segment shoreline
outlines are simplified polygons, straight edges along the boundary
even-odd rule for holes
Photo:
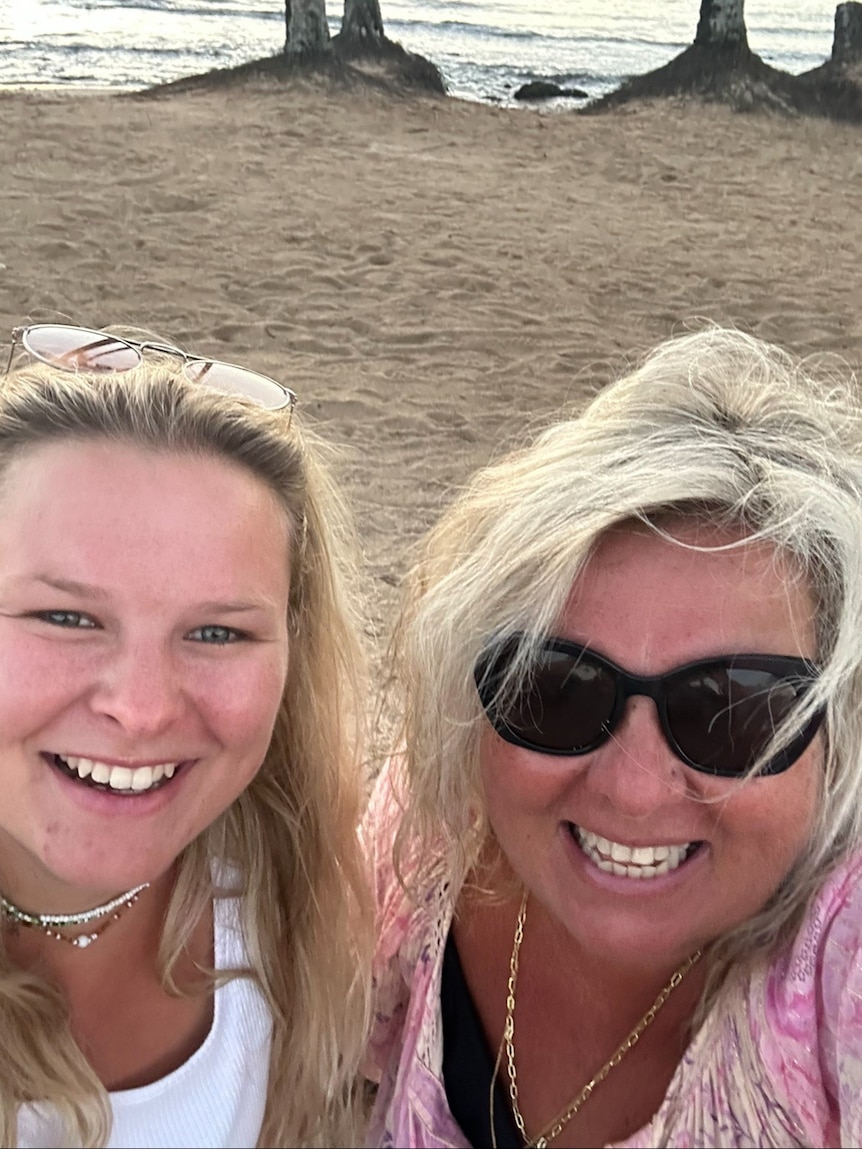
[[[0,98],[12,95],[46,94],[70,99],[97,96],[148,97],[161,98],[168,94],[163,89],[174,83],[181,84],[206,77],[209,73],[203,73],[196,76],[188,76],[156,86],[134,87],[103,85],[87,85],[56,83],[45,83],[17,84],[0,82]],[[584,103],[570,100],[562,107],[559,100],[553,98],[538,102],[516,102],[506,103],[496,99],[480,99],[469,96],[452,94],[447,92],[435,98],[464,105],[494,108],[503,111],[520,113],[525,112],[563,114],[582,110]],[[392,96],[393,100],[431,94],[417,92],[406,94],[402,97]],[[207,90],[207,85],[202,82],[196,90],[202,91]]]

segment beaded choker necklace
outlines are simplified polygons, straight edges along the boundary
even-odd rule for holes
[[[20,925],[41,930],[48,936],[77,948],[84,948],[96,941],[109,926],[137,901],[143,891],[151,884],[146,882],[104,904],[85,911],[67,914],[38,914],[25,911],[0,894],[0,908],[4,917],[10,920],[13,928]],[[68,936],[58,931],[64,928],[86,925],[104,918],[108,918],[91,931],[74,936]]]

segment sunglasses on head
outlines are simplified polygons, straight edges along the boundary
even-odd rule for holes
[[[38,324],[14,329],[6,374],[11,364],[15,347],[19,342],[30,355],[44,363],[63,370],[96,374],[124,373],[140,366],[146,350],[182,359],[182,373],[191,381],[224,393],[243,396],[268,409],[293,408],[297,398],[293,392],[268,376],[233,364],[192,355],[172,345],[155,342],[141,342],[82,327],[58,324]]]
[[[509,743],[549,756],[575,756],[589,754],[608,740],[622,720],[628,698],[641,694],[654,700],[662,733],[674,754],[689,767],[707,774],[735,778],[744,777],[766,752],[777,728],[791,715],[819,675],[817,666],[803,657],[743,654],[698,660],[657,676],[635,676],[587,647],[557,637],[542,642],[520,688],[512,697],[504,680],[523,636],[516,636],[481,656],[473,673],[483,708],[496,733]],[[763,765],[758,774],[773,775],[787,770],[809,746],[823,720],[823,710],[816,712],[790,741]]]

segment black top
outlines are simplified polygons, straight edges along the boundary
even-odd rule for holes
[[[466,982],[451,930],[445,946],[442,974],[441,993],[443,1043],[443,1080],[450,1111],[472,1146],[483,1147],[492,1145],[489,1117],[489,1095],[496,1056],[489,1050],[477,1011]],[[494,1130],[498,1149],[523,1149],[524,1143],[514,1122],[503,1083],[506,1079],[505,1064],[502,1064],[494,1088]]]

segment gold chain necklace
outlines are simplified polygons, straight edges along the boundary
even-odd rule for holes
[[[545,1149],[561,1132],[577,1113],[596,1088],[619,1064],[639,1040],[669,998],[701,956],[699,949],[680,965],[649,1008],[610,1058],[595,1075],[579,1092],[567,1107],[534,1138],[529,1138],[519,1106],[519,1096],[514,1054],[514,1014],[520,950],[523,939],[526,919],[527,895],[525,891],[522,899],[516,924],[509,968],[504,1029],[496,1060],[489,1093],[489,1120],[493,1149],[497,1149],[493,1112],[494,1090],[504,1050],[506,1054],[510,1104],[517,1129],[528,1149]]]

